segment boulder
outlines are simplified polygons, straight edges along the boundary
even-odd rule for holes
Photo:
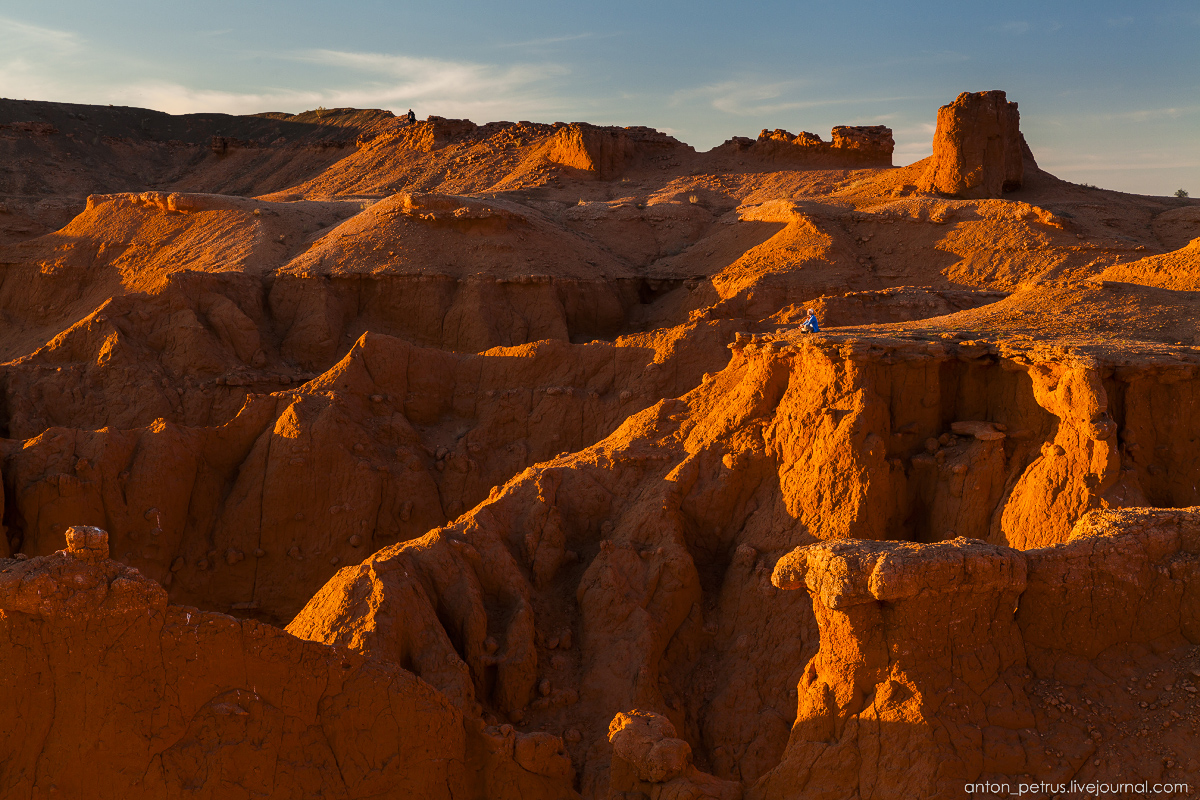
[[[627,792],[660,800],[703,800],[740,800],[743,791],[737,782],[720,780],[692,766],[692,750],[687,742],[677,737],[675,727],[666,717],[656,713],[634,709],[626,712],[619,712],[610,723],[608,737],[613,749],[610,779],[610,788],[617,792]]]

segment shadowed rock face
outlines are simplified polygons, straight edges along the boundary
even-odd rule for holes
[[[648,128],[430,119],[410,126],[386,113],[345,111],[223,119],[0,101],[0,306],[0,665],[0,796],[147,796],[390,797],[630,800],[955,796],[974,779],[1177,778],[1200,771],[1196,510],[1200,497],[1200,202],[1113,193],[1065,183],[1035,168],[1003,93],[965,95],[941,111],[934,157],[896,169],[888,128],[837,126],[829,140],[776,130],[700,152]],[[813,308],[822,332],[799,330]]]
[[[8,680],[0,681],[0,752],[7,754],[0,775],[7,797],[156,798],[184,788],[200,796],[334,796],[338,797],[553,798],[572,797],[570,761],[560,754],[562,741],[546,734],[530,736],[471,724],[440,693],[398,666],[368,660],[354,651],[303,641],[271,626],[169,604],[161,585],[107,556],[107,533],[97,528],[71,527],[66,549],[46,557],[0,561],[0,634],[7,647]],[[363,726],[362,711],[370,708],[372,721]]]
[[[989,91],[977,93],[963,93],[951,104],[939,108],[933,147],[933,157],[919,184],[920,190],[967,198],[997,198],[1004,192],[1018,189],[1023,185],[1025,145],[1019,126],[1019,114],[1016,103],[1007,101],[1004,91]]]

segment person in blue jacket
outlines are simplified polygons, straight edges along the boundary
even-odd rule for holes
[[[819,332],[820,330],[818,319],[814,309],[807,309],[808,316],[801,325],[801,330],[808,332]]]

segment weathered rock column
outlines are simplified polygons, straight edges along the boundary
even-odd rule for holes
[[[961,93],[953,103],[939,108],[932,158],[918,185],[920,191],[970,198],[999,198],[1003,192],[1018,189],[1023,185],[1025,144],[1019,128],[1019,115],[1016,102],[1008,102],[1004,91],[993,90],[979,93]]]
[[[934,544],[841,540],[799,548],[778,561],[771,579],[782,589],[806,587],[813,599],[822,645],[799,682],[797,717],[782,763],[752,786],[749,797],[906,798],[958,796],[966,784],[987,775],[1037,773],[1042,750],[1024,687],[1027,677],[1024,648],[1014,617],[1017,599],[1026,586],[1026,565],[1023,553],[966,538]]]

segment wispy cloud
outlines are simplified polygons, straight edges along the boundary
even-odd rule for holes
[[[805,86],[811,85],[809,81],[799,79],[786,81],[769,82],[752,79],[730,80],[676,92],[672,97],[672,105],[706,102],[719,111],[740,116],[759,115],[806,107],[806,102],[789,99]]]
[[[1192,105],[1145,109],[1136,109],[1123,112],[1089,115],[1090,118],[1100,121],[1122,121],[1145,122],[1163,119],[1175,119],[1200,112],[1200,105]]]
[[[519,47],[534,48],[569,42],[591,39],[611,38],[620,34],[612,33],[597,35],[591,32],[528,40],[517,42],[505,42],[494,45],[500,48],[515,48]]]
[[[555,110],[564,104],[554,91],[554,82],[570,72],[565,66],[554,63],[499,65],[378,53],[325,50],[315,50],[293,55],[293,58],[361,74],[368,79],[324,94],[339,105],[352,105],[364,103],[389,104],[436,103],[448,113],[519,110],[523,113]]]
[[[731,115],[751,116],[825,107],[866,104],[914,99],[910,97],[801,97],[804,92],[813,93],[814,82],[806,79],[796,79],[785,81],[769,81],[748,77],[734,79],[678,91],[671,96],[670,104],[674,106],[706,103],[715,109]]]
[[[555,64],[518,64],[501,67],[496,65],[389,54],[324,50],[315,50],[294,55],[296,59],[383,76],[398,82],[393,85],[393,90],[421,96],[445,92],[454,94],[505,91],[522,88],[569,72],[565,67]]]
[[[1053,20],[1044,22],[1034,23],[1023,20],[1014,20],[996,26],[994,30],[1003,34],[1019,36],[1031,33],[1053,33],[1062,29],[1062,23]]]
[[[0,45],[3,45],[3,52],[13,55],[17,52],[36,49],[43,54],[48,47],[57,55],[79,51],[83,43],[83,38],[73,32],[24,23],[7,17],[0,16]]]
[[[84,40],[75,33],[26,23],[6,17],[0,17],[0,90],[5,96],[25,99],[52,96],[59,84],[43,69],[48,60],[61,63],[73,61],[84,49]]]
[[[416,57],[400,54],[325,50],[255,54],[261,58],[281,62],[303,62],[321,66],[323,87],[308,89],[264,87],[239,92],[186,84],[180,81],[142,77],[157,72],[152,64],[140,63],[135,56],[108,53],[75,33],[26,24],[0,17],[0,90],[7,96],[144,106],[173,113],[204,111],[251,113],[269,110],[298,111],[319,106],[347,106],[397,108],[422,107],[446,115],[529,115],[551,113],[565,106],[554,85],[569,71],[557,63],[495,65],[487,63]],[[92,79],[88,65],[102,60],[127,77]],[[197,31],[200,36],[220,36],[224,31]]]

